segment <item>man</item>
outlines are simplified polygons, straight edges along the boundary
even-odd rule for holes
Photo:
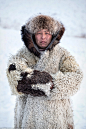
[[[51,42],[52,36],[47,29],[41,29],[43,30],[39,30],[35,35],[36,43],[40,49],[43,48],[41,49],[46,49],[46,48],[49,44]]]
[[[65,29],[63,25],[63,24],[48,16],[43,15],[39,15],[29,20],[22,28],[22,38],[25,44],[25,45],[16,55],[12,56],[9,60],[8,66],[7,73],[8,80],[13,94],[17,95],[15,110],[14,125],[15,128],[19,128],[23,127],[26,129],[73,129],[74,125],[73,119],[73,115],[71,107],[70,96],[74,95],[78,90],[82,79],[82,73],[80,69],[73,56],[66,50],[58,45],[59,42],[63,34]]]

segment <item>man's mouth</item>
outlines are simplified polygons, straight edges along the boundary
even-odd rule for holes
[[[45,43],[43,44],[47,43],[45,41],[41,41],[40,43]]]

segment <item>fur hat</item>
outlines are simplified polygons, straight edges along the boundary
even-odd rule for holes
[[[31,20],[26,23],[26,31],[27,29],[30,33],[34,34],[38,31],[42,29],[46,29],[51,33],[49,34],[56,35],[58,31],[62,28],[62,24],[49,16],[43,15],[39,15],[35,17],[31,19],[29,19]]]

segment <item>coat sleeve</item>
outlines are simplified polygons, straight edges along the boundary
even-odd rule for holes
[[[7,76],[10,87],[13,95],[22,95],[23,93],[17,91],[17,89],[18,81],[22,79],[21,73],[27,70],[30,76],[30,73],[32,73],[32,70],[29,66],[28,68],[27,61],[26,59],[22,57],[22,58],[18,55],[14,55],[16,56],[13,56],[9,59],[6,71]]]
[[[66,98],[70,96],[73,96],[78,90],[80,86],[81,81],[83,77],[82,71],[81,70],[79,66],[75,60],[73,56],[71,56],[69,52],[66,51],[62,57],[60,63],[59,68],[59,72],[55,73],[57,74],[52,75],[53,79],[54,86],[55,88],[53,89],[51,94],[52,98],[56,96],[58,99],[62,99]]]
[[[35,96],[42,96],[50,93],[50,88],[52,85],[52,81],[51,83],[52,78],[48,73],[44,72],[42,72],[32,69],[31,65],[33,65],[34,67],[35,62],[32,57],[28,55],[29,57],[29,59],[28,62],[24,55],[23,53],[22,55],[23,51],[18,51],[20,52],[16,55],[11,57],[9,60],[6,72],[8,80],[12,93],[12,94],[16,95],[20,95],[29,94]],[[25,55],[27,54],[26,52]],[[29,52],[28,54],[30,54]]]

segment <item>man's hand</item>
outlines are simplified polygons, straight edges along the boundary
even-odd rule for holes
[[[41,96],[39,95],[45,95],[45,94],[42,90],[38,89],[37,90],[33,89],[31,85],[36,85],[37,84],[42,85],[40,84],[45,84],[46,87],[46,83],[52,82],[51,84],[52,84],[50,88],[51,91],[53,88],[53,84],[52,79],[51,75],[46,72],[42,71],[44,72],[37,71],[39,70],[35,70],[32,72],[33,73],[29,75],[31,76],[27,76],[30,74],[26,72],[21,73],[22,79],[23,80],[18,81],[18,85],[17,88],[18,92],[22,92],[28,94],[34,95],[35,93],[35,97],[37,95]]]

